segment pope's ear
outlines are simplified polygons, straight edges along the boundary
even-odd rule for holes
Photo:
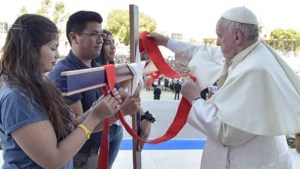
[[[235,42],[236,44],[240,44],[241,43],[243,38],[245,38],[240,30],[235,30],[234,34]]]

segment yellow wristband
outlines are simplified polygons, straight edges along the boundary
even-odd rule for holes
[[[91,139],[90,138],[91,133],[89,129],[82,124],[78,125],[78,127],[82,129],[84,131],[87,138],[87,139]]]

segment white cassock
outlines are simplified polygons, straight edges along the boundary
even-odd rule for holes
[[[263,42],[257,41],[232,59],[232,64],[229,66],[227,79],[223,85],[213,97],[206,101],[202,99],[194,100],[188,119],[188,123],[207,136],[207,142],[202,156],[201,169],[288,169],[292,168],[292,163],[290,155],[288,153],[288,146],[284,134],[300,131],[300,110],[298,106],[300,102],[300,80],[296,73],[276,54],[267,46]],[[219,47],[203,46],[193,45],[169,39],[168,48],[175,52],[175,59],[180,62],[189,65],[192,72],[197,78],[197,82],[203,89],[215,83],[223,73],[223,69],[224,57]]]
[[[299,169],[300,167],[300,152],[299,154],[295,148],[292,148],[292,150],[291,148],[289,152],[293,158],[293,169]]]

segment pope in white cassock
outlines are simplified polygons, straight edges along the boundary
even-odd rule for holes
[[[217,22],[216,33],[218,37],[217,42],[217,46],[199,46],[177,41],[155,33],[150,33],[147,37],[155,39],[158,45],[163,45],[175,52],[175,59],[180,62],[189,65],[192,73],[197,77],[196,83],[189,79],[183,86],[181,91],[183,96],[192,104],[188,119],[188,123],[207,136],[207,142],[202,156],[201,169],[288,169],[292,168],[292,160],[288,152],[288,146],[286,141],[285,134],[299,132],[300,130],[300,110],[299,106],[300,100],[300,80],[296,73],[290,68],[276,52],[263,42],[259,40],[259,31],[257,18],[250,10],[244,7],[236,7],[225,12]],[[211,85],[217,81],[219,88],[216,94],[207,101],[203,100],[199,96],[201,90]]]

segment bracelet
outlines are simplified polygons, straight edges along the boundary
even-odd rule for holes
[[[197,97],[192,100],[192,104],[199,99],[201,99],[201,96],[199,96]]]
[[[148,111],[147,111],[142,115],[141,116],[141,121],[145,119],[152,123],[154,123],[156,120],[155,116]]]
[[[78,127],[82,129],[84,131],[87,138],[88,139],[90,139],[91,132],[90,131],[87,127],[82,124],[78,125]]]
[[[193,101],[195,101],[202,98],[200,97],[202,96],[199,96],[193,99]]]

